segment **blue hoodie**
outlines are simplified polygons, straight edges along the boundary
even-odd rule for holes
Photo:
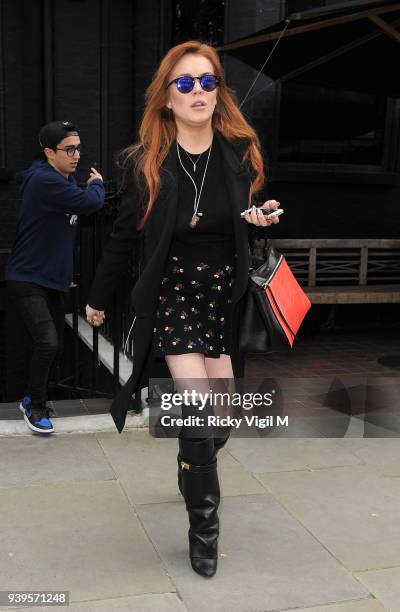
[[[105,197],[103,182],[99,179],[92,181],[86,189],[79,188],[70,174],[67,180],[46,161],[34,161],[30,168],[16,175],[22,191],[22,201],[16,237],[6,269],[5,280],[29,282],[67,293],[73,274],[73,254],[75,231],[77,216],[90,214],[102,208]]]

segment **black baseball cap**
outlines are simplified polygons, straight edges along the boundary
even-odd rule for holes
[[[40,129],[39,136],[39,144],[43,149],[46,147],[54,149],[63,139],[69,136],[79,136],[77,128],[75,125],[68,121],[55,121],[45,125]]]

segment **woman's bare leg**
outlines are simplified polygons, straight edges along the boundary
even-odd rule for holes
[[[167,355],[165,359],[170,372],[175,384],[177,392],[182,393],[186,390],[204,394],[209,392],[209,378],[205,366],[205,362],[204,355],[199,353],[191,353],[180,355]]]
[[[229,398],[230,395],[235,392],[234,376],[231,359],[230,355],[220,355],[220,358],[205,358],[205,365],[209,378],[209,382],[214,394],[213,410],[216,415],[220,417],[237,416]],[[231,427],[220,427],[214,431],[214,436],[215,450],[217,451],[225,445],[230,435]],[[218,392],[220,395],[216,395]],[[217,397],[222,399],[216,399]]]
[[[207,372],[209,378],[213,379],[216,378],[234,378],[234,376],[231,359],[230,355],[220,355],[220,358],[209,358],[205,357],[205,368]]]
[[[213,576],[217,568],[219,526],[218,509],[220,501],[220,491],[218,478],[214,439],[208,435],[204,437],[194,437],[190,427],[183,427],[179,435],[178,474],[178,486],[184,498],[189,519],[189,552],[192,568],[198,573],[204,576]],[[209,393],[209,380],[206,368],[204,355],[191,353],[183,355],[167,355],[165,358],[177,390],[182,393],[185,389]],[[188,407],[189,411],[193,411],[193,407]],[[182,412],[184,417],[184,406]]]
[[[234,376],[231,359],[229,355],[222,355],[218,358],[210,358],[198,353],[192,353],[180,355],[167,355],[165,358],[172,377],[175,382],[177,392],[182,394],[186,389],[190,392],[194,390],[197,393],[210,395],[210,389],[213,393],[213,399],[211,407],[212,413],[221,417],[233,416],[234,409],[229,400],[229,395],[235,392]],[[225,435],[229,430],[224,429],[216,436]]]
[[[191,354],[173,355],[167,355],[165,359],[173,380],[182,379],[187,379],[194,378],[207,379],[208,375],[205,366],[205,360],[204,355],[197,353],[189,353]]]
[[[204,405],[204,398],[208,398],[210,389],[209,380],[204,361],[204,355],[197,353],[191,353],[180,355],[167,355],[165,359],[175,384],[175,390],[185,398],[183,394],[188,393],[182,407],[182,416],[205,416]],[[195,427],[185,427],[181,429],[180,437],[191,437],[198,436],[202,437],[207,435],[207,429],[201,432]]]

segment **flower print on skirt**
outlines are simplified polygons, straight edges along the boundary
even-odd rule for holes
[[[154,353],[159,356],[174,354],[201,353],[209,357],[218,357],[222,354],[231,354],[231,319],[232,301],[235,267],[235,259],[232,243],[219,242],[202,245],[191,246],[174,242],[171,248],[160,286],[160,293],[154,331]]]

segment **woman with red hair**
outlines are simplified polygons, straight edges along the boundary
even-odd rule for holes
[[[132,396],[146,386],[157,362],[164,358],[174,382],[198,379],[197,389],[208,388],[211,380],[232,379],[240,373],[238,338],[240,311],[248,281],[249,256],[248,241],[249,225],[266,227],[279,219],[269,220],[255,208],[241,217],[265,182],[259,139],[242,115],[231,91],[226,85],[220,60],[212,47],[196,41],[190,41],[173,47],[163,59],[146,93],[146,104],[139,132],[139,142],[124,150],[120,159],[123,195],[118,217],[94,279],[87,308],[87,318],[94,326],[100,324],[124,266],[135,245],[140,255],[139,276],[132,292],[132,303],[136,318],[134,333],[134,359],[132,375],[114,400],[111,412],[119,432],[123,430],[127,410],[131,408]],[[217,545],[219,530],[218,509],[220,494],[217,471],[216,454],[229,437],[190,436],[190,428],[179,434],[178,482],[189,516],[189,542],[191,563],[194,570],[204,576],[214,576],[217,566]],[[261,207],[276,209],[279,203],[271,199]]]

